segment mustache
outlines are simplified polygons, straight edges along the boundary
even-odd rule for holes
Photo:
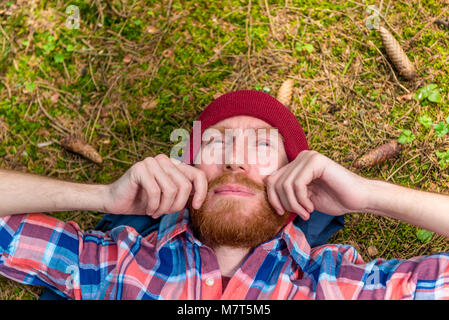
[[[234,183],[243,185],[249,188],[254,191],[258,191],[266,193],[266,186],[251,179],[245,174],[240,172],[236,173],[226,172],[221,175],[215,178],[208,183],[208,191],[209,191],[218,186],[229,183]]]

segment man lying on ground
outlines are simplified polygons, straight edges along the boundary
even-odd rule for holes
[[[255,91],[236,91],[222,96],[212,102],[199,117],[201,125],[200,140],[191,137],[182,162],[174,160],[165,155],[149,157],[135,164],[116,181],[108,185],[75,183],[4,170],[0,173],[0,274],[22,283],[48,286],[61,295],[73,299],[438,299],[449,298],[449,253],[443,253],[403,260],[376,260],[365,263],[353,247],[346,245],[323,245],[311,248],[294,219],[308,220],[315,210],[336,216],[354,212],[364,212],[395,218],[443,235],[449,235],[449,197],[403,187],[381,181],[367,179],[353,173],[320,153],[309,150],[304,133],[295,116],[284,106],[267,94]],[[105,233],[97,231],[82,231],[75,222],[64,222],[40,212],[89,210],[120,214],[145,214],[162,219],[158,230],[143,238],[132,227],[122,226]]]

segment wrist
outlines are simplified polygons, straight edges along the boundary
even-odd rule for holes
[[[428,194],[424,192],[410,188],[379,180],[370,180],[368,187],[368,191],[369,197],[364,212],[402,220],[403,221],[407,220],[410,213],[415,210],[424,212],[425,210],[423,205],[427,202],[432,203],[427,198]]]
[[[69,183],[72,187],[71,189],[68,185],[66,192],[73,193],[72,195],[67,195],[62,199],[61,199],[58,211],[67,210],[81,210],[92,211],[105,212],[104,206],[106,202],[106,197],[108,193],[107,185],[99,184],[90,184],[78,183],[74,184],[70,182]]]
[[[107,186],[102,184],[92,184],[68,182],[64,182],[66,183],[60,187],[64,190],[61,195],[55,198],[56,203],[55,207],[55,211],[71,211],[76,210],[95,211],[104,212],[105,196],[107,193]]]
[[[365,204],[361,212],[369,213],[384,216],[386,216],[385,207],[386,202],[387,204],[388,198],[392,198],[394,191],[390,188],[394,186],[387,182],[373,179],[366,179],[365,184],[366,196],[365,200]]]
[[[98,196],[99,201],[97,205],[97,209],[93,210],[97,211],[105,213],[107,212],[106,206],[110,201],[110,185],[100,184],[98,185],[94,185],[96,186],[99,197]]]

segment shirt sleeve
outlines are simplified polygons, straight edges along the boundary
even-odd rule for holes
[[[384,259],[376,259],[366,264],[352,246],[351,249],[342,252],[338,276],[339,286],[342,291],[347,290],[346,294],[352,295],[351,299],[392,299],[396,300],[401,299],[449,299],[449,253],[441,253],[425,256],[420,256],[405,260],[397,259],[386,260]]]
[[[93,297],[104,279],[114,267],[116,251],[116,243],[105,234],[97,231],[83,232],[75,222],[63,222],[55,218],[39,213],[31,214],[19,214],[0,218],[0,274],[18,282],[25,284],[46,286],[61,295],[73,299],[88,299]]]

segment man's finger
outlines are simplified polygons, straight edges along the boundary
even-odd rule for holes
[[[193,187],[190,193],[194,195],[192,202],[192,204],[195,209],[199,209],[202,204],[206,198],[208,190],[208,184],[206,176],[203,171],[200,170],[184,163],[181,163],[178,167],[179,170],[184,173],[189,180],[193,183]]]
[[[321,175],[322,171],[322,166],[317,166],[316,163],[309,162],[306,166],[303,166],[303,169],[297,170],[297,173],[293,180],[293,189],[297,199],[298,199],[300,204],[307,209],[310,214],[314,209],[314,205],[310,198],[309,191],[310,184],[317,178]]]
[[[190,191],[190,195],[193,195],[192,204],[195,209],[199,209],[206,198],[208,189],[207,190],[207,185],[208,185],[206,176],[203,171],[176,159],[170,158],[173,164],[175,164],[178,169],[192,182],[192,190]]]
[[[136,173],[138,177],[136,182],[143,188],[147,196],[146,210],[144,214],[152,215],[156,210],[159,207],[161,195],[161,191],[159,187],[151,173],[148,169],[146,165],[142,163],[140,163]]]
[[[275,186],[276,180],[267,180],[266,184],[267,190],[267,195],[269,202],[278,213],[278,214],[283,215],[285,211],[284,207],[283,207],[280,199],[275,189]]]
[[[299,180],[296,180],[293,184],[292,188],[294,193],[296,197],[299,201],[298,202],[310,213],[314,210],[314,206],[312,201],[310,200],[309,195],[308,187],[300,182]]]
[[[168,213],[170,213],[181,210],[184,208],[190,194],[192,188],[192,184],[183,172],[179,169],[179,165],[175,165],[173,161],[170,161],[168,157],[166,158],[162,157],[157,161],[160,161],[161,166],[170,177],[177,186],[177,193],[173,203],[172,207]]]
[[[177,188],[175,184],[169,176],[165,172],[159,164],[157,160],[153,159],[155,161],[149,160],[152,162],[146,162],[146,164],[149,168],[156,180],[161,191],[161,199],[159,207],[156,211],[154,217],[156,218],[163,214],[168,213],[168,211],[172,206],[177,193]]]
[[[161,191],[156,181],[153,177],[148,174],[147,178],[144,177],[142,180],[142,184],[146,191],[148,200],[147,201],[147,205],[146,214],[150,215],[156,211],[160,204],[161,196]]]
[[[284,201],[288,202],[289,206],[292,208],[293,212],[297,213],[299,215],[305,220],[309,219],[309,215],[307,211],[303,206],[298,200],[294,191],[291,181],[288,181],[284,183],[283,190],[285,195],[285,199]]]

